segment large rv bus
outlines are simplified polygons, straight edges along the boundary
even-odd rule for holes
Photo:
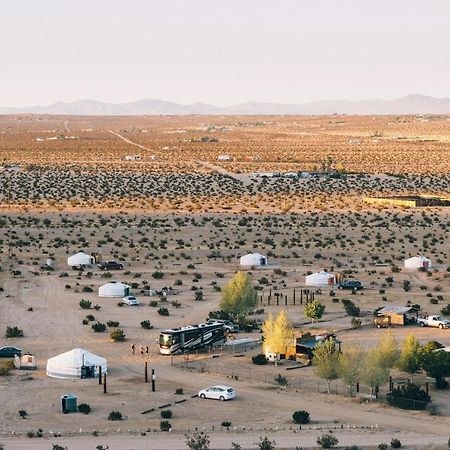
[[[160,333],[159,343],[160,353],[168,355],[178,353],[184,353],[223,344],[226,340],[226,330],[223,323],[213,323],[204,323],[196,325],[165,330]]]

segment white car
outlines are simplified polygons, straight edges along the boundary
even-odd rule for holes
[[[235,392],[233,388],[228,386],[219,385],[204,389],[199,391],[198,396],[202,399],[210,398],[211,399],[216,399],[222,401],[233,399],[235,396]]]
[[[129,295],[130,296],[127,296],[122,299],[122,303],[126,305],[133,306],[139,305],[139,301],[133,296]]]

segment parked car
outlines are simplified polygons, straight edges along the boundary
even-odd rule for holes
[[[441,329],[446,328],[450,328],[450,321],[442,318],[441,316],[437,315],[430,315],[430,316],[418,318],[417,323],[422,327],[428,326],[431,327],[437,327]]]
[[[227,331],[231,333],[235,333],[239,332],[239,325],[232,322],[228,320],[210,319],[206,322],[209,323],[222,323]]]
[[[347,280],[349,281],[345,281],[337,285],[338,289],[355,290],[359,290],[363,289],[364,286],[363,285],[360,281],[354,280]]]
[[[211,399],[216,399],[222,401],[233,399],[235,396],[235,392],[233,388],[228,386],[219,385],[204,389],[199,391],[198,396],[202,399],[210,398]]]
[[[15,355],[20,356],[22,355],[22,350],[19,348],[11,346],[3,346],[5,347],[0,347],[0,358],[13,358]]]
[[[124,268],[123,264],[119,263],[115,261],[103,261],[98,264],[98,267],[102,270],[108,271],[109,270],[121,270]]]
[[[133,296],[129,295],[130,296],[127,296],[122,299],[122,303],[126,305],[133,306],[139,305],[139,301]]]

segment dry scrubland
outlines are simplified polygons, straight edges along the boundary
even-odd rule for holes
[[[343,445],[377,445],[397,436],[411,448],[443,448],[450,433],[450,393],[431,389],[435,417],[426,412],[410,412],[350,398],[341,384],[334,383],[335,394],[328,395],[310,367],[288,372],[282,367],[252,365],[249,358],[260,350],[255,346],[238,358],[229,353],[213,359],[206,355],[194,358],[187,369],[177,357],[171,367],[170,358],[159,355],[156,340],[161,329],[203,321],[219,304],[220,288],[238,271],[238,256],[255,250],[269,256],[269,268],[250,271],[254,284],[265,297],[270,289],[289,295],[303,286],[306,272],[327,268],[365,282],[366,289],[356,295],[327,288],[317,297],[327,308],[318,328],[336,332],[344,345],[356,342],[370,349],[385,332],[371,326],[371,310],[386,304],[419,304],[423,312],[436,313],[450,302],[450,215],[446,209],[376,209],[363,206],[361,196],[380,193],[449,193],[449,120],[445,117],[311,117],[219,117],[65,118],[20,116],[0,118],[0,148],[4,162],[21,164],[21,169],[1,173],[0,258],[0,345],[16,345],[37,355],[37,372],[15,372],[0,379],[0,441],[7,449],[48,448],[55,442],[73,449],[109,445],[111,449],[183,448],[183,432],[205,426],[216,448],[231,448],[231,440],[252,448],[259,437],[268,434],[283,447],[313,446],[317,436],[342,424],[344,429],[334,431]],[[58,381],[45,376],[46,359],[78,346],[109,359],[109,393],[105,396],[95,380]],[[76,272],[66,266],[66,257],[81,249],[123,262],[126,270],[112,273],[112,279],[129,282],[142,305],[136,308],[118,307],[116,299],[97,298],[97,287],[111,279],[97,269]],[[244,172],[301,170],[321,163],[329,156],[355,173],[339,179],[327,176],[295,181],[278,179],[251,181]],[[219,383],[232,384],[239,394],[235,401],[223,403],[190,398],[199,388]],[[97,322],[118,321],[128,338],[123,344],[110,342],[108,333],[96,333],[81,321],[91,313]],[[72,392],[93,408],[90,415],[62,415],[58,410],[59,395]],[[403,258],[422,252],[432,259],[435,268],[429,272],[391,272],[391,265],[402,266]],[[450,346],[450,331],[409,327],[392,330],[400,341],[412,330],[423,344],[433,339]],[[168,285],[181,289],[181,294],[151,307],[141,291],[149,286],[158,289]],[[159,410],[144,415],[140,412],[181,399],[187,401],[171,407],[173,433],[159,433]],[[354,330],[339,301],[350,297],[361,309],[363,327]],[[310,411],[314,429],[293,433],[292,412],[301,409]],[[310,327],[301,305],[286,307],[290,318],[298,330]],[[143,380],[143,361],[157,370],[157,392],[153,394]],[[25,432],[40,429],[64,434],[59,438],[26,438]],[[130,343],[150,345],[149,357],[131,356]],[[4,329],[15,324],[24,331],[24,338],[4,339]],[[282,307],[264,305],[252,318],[259,321]],[[281,372],[294,388],[279,389],[272,379]],[[112,423],[106,419],[111,410],[121,410],[127,420]],[[78,304],[83,298],[101,306],[100,310],[82,310]],[[236,161],[217,165],[217,154],[230,153]],[[237,431],[217,431],[223,421],[231,421]],[[123,162],[126,154],[141,154],[144,161]],[[48,257],[55,259],[55,271],[41,269]],[[145,331],[139,323],[147,318],[155,327]],[[219,142],[185,142],[208,136]],[[195,289],[204,291],[204,301],[195,301]],[[262,160],[248,163],[244,158],[256,154]],[[149,150],[129,144],[108,129]],[[169,316],[158,315],[158,307],[167,307]],[[17,415],[21,408],[29,412],[25,421]],[[403,290],[404,280],[411,282],[411,291]],[[161,280],[152,277],[157,270],[165,275]],[[422,374],[416,377],[422,385],[427,377]],[[61,139],[35,141],[58,135]],[[185,394],[174,395],[179,386]],[[67,432],[81,436],[69,439]],[[407,377],[398,371],[393,376]]]

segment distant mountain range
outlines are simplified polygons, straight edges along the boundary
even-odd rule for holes
[[[19,108],[9,107],[0,107],[0,114],[21,114],[25,113],[42,114],[83,115],[188,115],[192,114],[201,115],[325,115],[338,114],[361,115],[393,115],[416,114],[450,114],[450,98],[438,98],[417,94],[412,94],[405,97],[391,100],[379,100],[375,99],[355,101],[341,100],[319,101],[301,104],[287,104],[251,102],[222,107],[201,103],[196,103],[185,105],[172,102],[150,99],[144,99],[127,103],[109,103],[92,100],[82,100],[68,103],[59,102],[46,106],[36,106]]]

